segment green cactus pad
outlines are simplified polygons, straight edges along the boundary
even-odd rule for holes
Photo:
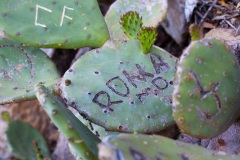
[[[141,48],[143,53],[146,54],[150,51],[156,39],[158,34],[155,28],[151,27],[144,27],[140,29],[137,35],[137,37],[141,44]]]
[[[45,53],[38,49],[31,47],[22,47],[20,43],[19,43],[4,39],[0,39],[0,104],[17,102],[20,101],[33,99],[37,98],[35,96],[34,87],[39,83],[44,83],[48,87],[54,86],[59,78],[55,65],[48,58]]]
[[[30,125],[24,122],[18,121],[11,121],[8,125],[6,132],[7,139],[8,145],[12,151],[13,155],[17,158],[23,160],[30,160],[37,159],[37,153],[34,149],[34,147],[33,143],[37,144],[39,149],[39,151],[44,158],[50,158],[50,154],[46,143],[42,135],[34,128]]]
[[[233,155],[220,151],[215,151],[206,149],[198,146],[185,143],[184,142],[176,141],[160,136],[153,135],[153,136],[144,135],[124,134],[119,134],[121,135],[107,137],[99,146],[99,159],[102,160],[161,160],[240,160],[240,155]]]
[[[81,122],[76,118],[72,112],[65,107],[63,103],[58,100],[56,96],[53,95],[50,91],[50,90],[43,86],[37,86],[36,89],[36,94],[38,99],[45,110],[51,119],[52,121],[61,132],[66,138],[67,139],[74,154],[74,155],[77,159],[92,160],[97,159],[98,152],[97,145],[99,142],[100,144],[100,139],[96,136]]]
[[[239,100],[240,86],[240,72],[238,63],[235,56],[231,52],[225,43],[222,41],[214,39],[203,39],[203,40],[192,42],[188,48],[184,52],[180,59],[179,65],[177,70],[176,81],[174,88],[173,99],[173,113],[175,121],[183,132],[198,138],[210,138],[216,136],[224,131],[232,124],[239,113],[240,99]]]
[[[114,39],[128,40],[127,36],[124,34],[123,30],[120,29],[121,27],[120,23],[119,23],[121,15],[129,11],[135,11],[139,13],[139,15],[143,17],[142,22],[143,20],[143,26],[156,27],[157,27],[160,22],[163,21],[166,15],[167,11],[167,0],[124,0],[124,3],[122,0],[118,0],[112,4],[109,9],[105,17],[106,22],[108,26],[111,38]]]
[[[150,133],[159,131],[174,123],[171,109],[172,103],[173,82],[175,71],[176,58],[175,58],[165,51],[157,47],[153,47],[148,55],[142,54],[139,42],[138,40],[132,40],[123,42],[113,41],[108,41],[102,48],[90,51],[80,58],[65,74],[60,85],[62,92],[62,96],[65,100],[67,104],[75,108],[86,118],[92,122],[104,127],[107,130],[123,132],[139,132]],[[70,81],[72,84],[65,83]]]
[[[137,38],[137,34],[140,29],[141,28],[143,23],[142,22],[142,17],[140,17],[138,13],[133,11],[129,11],[129,12],[123,14],[120,19],[120,23],[122,26],[122,28],[124,32],[130,40],[131,39]]]
[[[76,114],[75,116],[86,126],[97,136],[102,140],[103,139],[108,136],[117,135],[120,133],[118,132],[111,132],[106,130],[102,127],[93,123],[92,123],[89,121],[83,118],[80,114]]]
[[[53,1],[45,0],[23,0],[19,1],[15,0],[5,0],[1,2],[0,9],[0,30],[5,32],[6,36],[22,43],[27,46],[32,46],[44,48],[78,48],[86,46],[95,47],[101,47],[109,37],[109,35],[107,27],[96,0],[70,0],[66,1],[60,0],[51,0]]]

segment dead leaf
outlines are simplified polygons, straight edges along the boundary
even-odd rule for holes
[[[227,7],[230,5],[228,4],[223,0],[219,0],[218,3],[219,4],[222,6]]]

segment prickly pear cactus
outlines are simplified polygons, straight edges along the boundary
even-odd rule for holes
[[[35,96],[34,87],[39,83],[44,83],[48,87],[54,86],[59,77],[55,65],[47,57],[45,53],[38,49],[31,47],[23,47],[20,43],[12,41],[5,39],[0,39],[0,104],[9,103],[32,99],[36,98]]]
[[[4,31],[7,37],[11,37],[10,38],[20,42],[27,46],[32,46],[44,48],[48,47],[63,48],[78,48],[86,46],[95,47],[99,47],[103,45],[105,41],[109,38],[108,30],[103,17],[100,11],[98,4],[96,0],[76,0],[60,1],[52,0],[54,1],[44,0],[23,0],[19,1],[15,0],[6,0],[1,2],[0,9],[0,30]]]
[[[97,159],[98,152],[97,145],[99,142],[100,144],[100,139],[96,136],[84,125],[76,118],[72,112],[65,107],[63,103],[58,100],[57,97],[52,94],[50,90],[43,86],[40,85],[36,87],[36,94],[38,99],[40,103],[44,108],[47,113],[53,122],[56,126],[66,138],[68,141],[70,145],[72,153],[73,153],[77,160],[80,159],[88,160],[92,160]]]
[[[155,28],[151,27],[144,27],[140,29],[137,35],[138,40],[140,41],[141,47],[143,53],[146,54],[150,51],[156,39],[158,34]]]
[[[123,14],[120,19],[120,23],[122,27],[122,29],[129,39],[132,39],[137,38],[138,31],[139,31],[142,26],[143,22],[142,24],[142,18],[138,13],[133,11],[129,11],[129,12]]]
[[[188,48],[184,52],[180,59],[176,77],[176,83],[174,87],[173,100],[173,115],[175,120],[182,132],[200,138],[208,138],[216,136],[226,130],[234,121],[239,112],[240,101],[239,97],[240,89],[240,72],[238,63],[235,57],[224,42],[216,39],[205,39],[192,42]]]
[[[89,120],[111,131],[128,132],[140,132],[149,133],[159,131],[174,123],[171,110],[172,102],[173,82],[175,71],[176,58],[175,58],[165,51],[157,47],[153,47],[148,55],[142,54],[138,39],[125,42],[113,41],[109,41],[102,48],[90,51],[83,56],[66,72],[61,82],[60,87],[62,91],[62,96],[65,100],[67,104],[77,109],[79,113]]]
[[[89,121],[83,118],[80,114],[76,114],[75,116],[86,126],[90,129],[89,130],[93,131],[91,132],[93,133],[102,140],[103,139],[108,136],[117,135],[120,133],[118,132],[111,132],[106,130],[102,127],[93,123],[92,123]]]
[[[8,145],[12,151],[13,155],[17,158],[23,160],[30,160],[37,159],[38,155],[38,154],[34,149],[34,143],[37,145],[40,153],[44,158],[50,158],[50,154],[46,143],[42,135],[34,128],[28,124],[24,122],[18,121],[10,121],[10,122],[6,131],[7,141]]]
[[[121,15],[129,11],[135,11],[139,13],[139,15],[143,17],[142,22],[143,20],[143,26],[156,27],[157,27],[160,22],[163,21],[166,15],[167,11],[167,0],[123,0],[118,0],[112,4],[109,9],[105,17],[106,22],[112,39],[117,39],[126,40],[128,39],[124,32],[120,29],[121,27],[120,23],[119,23]]]
[[[144,135],[124,134],[119,134],[121,135],[107,137],[99,146],[99,159],[102,160],[120,160],[118,159],[135,160],[139,159],[144,160],[204,160],[240,160],[240,155],[231,155],[221,151],[215,151],[206,149],[198,146],[185,143],[184,142],[176,141],[160,136],[153,135],[153,136]]]

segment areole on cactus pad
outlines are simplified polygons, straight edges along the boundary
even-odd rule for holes
[[[240,98],[239,100],[240,86],[240,69],[236,58],[223,41],[215,39],[203,39],[198,41],[193,41],[181,56],[177,70],[173,96],[173,113],[175,120],[182,132],[200,138],[210,138],[216,136],[226,130],[235,120],[239,114]]]
[[[69,1],[55,0],[50,1],[48,0],[19,0],[21,1],[13,0],[5,0],[1,2],[0,9],[0,30],[5,32],[6,36],[11,38],[24,44],[24,45],[45,48],[49,47],[53,48],[78,48],[86,46],[95,47],[101,47],[109,37],[108,29],[105,22],[98,5],[97,0],[67,0]]]
[[[129,41],[109,41],[101,48],[88,52],[77,61],[65,74],[60,85],[62,96],[65,100],[67,104],[77,109],[81,114],[94,123],[102,126],[107,130],[123,132],[139,132],[150,133],[159,131],[174,123],[172,116],[172,104],[173,81],[176,68],[176,58],[165,51],[157,47],[153,47],[150,51],[150,53],[146,55],[141,52],[140,43],[138,40],[133,40]]]

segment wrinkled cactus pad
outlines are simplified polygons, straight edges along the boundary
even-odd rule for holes
[[[45,87],[39,84],[36,88],[36,94],[39,101],[42,106],[51,119],[52,121],[65,137],[68,141],[70,145],[71,149],[71,150],[76,158],[76,159],[93,160],[97,159],[98,152],[97,145],[99,142],[100,144],[100,139],[96,136],[83,124],[78,120],[71,111],[67,109],[61,101],[59,101],[57,97],[51,93],[51,91]]]
[[[32,46],[44,48],[48,47],[55,48],[78,48],[86,46],[95,47],[100,47],[109,37],[109,35],[107,27],[96,0],[70,0],[66,1],[60,0],[56,1],[56,0],[51,1],[47,0],[19,0],[21,1],[13,0],[5,0],[1,2],[0,9],[0,30],[5,32],[6,36],[22,43],[27,46]]]
[[[37,154],[38,154],[35,150],[34,144],[38,146],[39,153],[45,158],[50,158],[50,154],[46,142],[41,134],[34,128],[30,125],[24,122],[18,121],[11,121],[8,125],[8,127],[6,131],[7,141],[8,145],[12,151],[13,155],[17,158],[23,160],[30,160],[37,159]]]
[[[109,41],[102,48],[90,51],[80,58],[65,74],[60,85],[62,92],[62,96],[65,100],[67,104],[75,108],[86,118],[92,122],[104,127],[106,130],[125,132],[144,132],[146,133],[159,131],[170,125],[174,124],[171,108],[172,104],[173,80],[174,79],[176,58],[175,58],[165,51],[157,47],[153,47],[148,55],[142,54],[139,42],[138,40],[132,40],[123,42],[113,41]]]
[[[239,114],[240,98],[239,100],[240,88],[240,72],[238,63],[235,56],[231,52],[227,46],[223,41],[215,39],[204,39],[199,41],[193,41],[187,49],[186,49],[181,57],[177,70],[176,81],[174,88],[173,99],[173,114],[175,120],[182,132],[186,133],[198,138],[208,138],[216,136],[226,130],[234,121]]]
[[[0,104],[17,102],[19,101],[28,100],[36,98],[35,96],[34,87],[39,83],[44,83],[48,87],[54,86],[59,78],[56,67],[51,60],[47,57],[45,53],[38,49],[31,47],[23,47],[20,43],[12,41],[5,39],[0,39]]]
[[[156,27],[157,27],[160,22],[163,21],[166,15],[167,11],[167,0],[123,0],[125,1],[120,0],[116,0],[110,7],[105,17],[106,22],[112,39],[117,39],[126,40],[128,39],[121,28],[119,21],[121,21],[120,18],[123,14],[129,11],[134,11],[138,12],[141,17],[142,15],[142,18],[143,26]]]
[[[142,24],[142,18],[138,13],[133,11],[130,11],[125,13],[121,16],[120,21],[120,23],[122,27],[122,29],[126,35],[127,35],[129,39],[132,39],[137,38],[138,31],[139,31],[142,26],[143,22]]]
[[[146,54],[150,51],[156,39],[158,34],[155,28],[151,27],[144,27],[140,29],[137,35],[138,40],[140,41],[141,47],[143,53]]]
[[[233,155],[220,151],[216,151],[210,150],[194,145],[188,144],[183,142],[177,141],[160,136],[153,135],[153,136],[144,135],[124,134],[119,134],[121,135],[107,137],[99,146],[99,159],[102,160],[161,160],[240,160],[240,155]]]

